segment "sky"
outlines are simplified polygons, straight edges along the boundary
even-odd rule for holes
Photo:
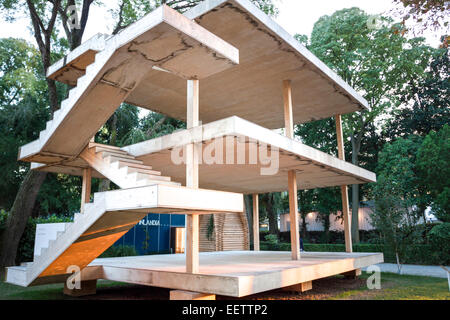
[[[275,20],[279,24],[287,31],[293,35],[297,33],[302,34],[310,35],[315,22],[323,15],[330,15],[336,11],[341,9],[353,7],[358,7],[370,14],[377,14],[389,12],[393,7],[392,0],[292,0],[274,0],[280,12],[278,16]],[[84,35],[83,42],[97,33],[105,33],[110,34],[114,26],[114,21],[111,16],[109,9],[118,5],[118,0],[104,1],[107,5],[100,7],[95,7],[91,8],[91,17],[95,17],[95,19],[90,18]],[[5,22],[3,18],[0,21],[0,38],[9,37],[23,38],[35,44],[35,42],[28,28],[29,23],[27,18],[23,17],[12,23]],[[429,33],[423,35],[427,38],[427,43],[436,47],[439,43],[439,34]]]

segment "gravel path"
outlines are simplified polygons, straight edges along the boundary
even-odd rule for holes
[[[444,269],[439,266],[432,266],[412,265],[408,265],[404,264],[406,265],[402,265],[401,274],[410,275],[428,276],[433,277],[443,278],[447,278],[447,273]],[[381,272],[398,273],[398,268],[396,264],[386,263],[376,265],[381,268]],[[450,270],[450,267],[447,266],[447,269]],[[368,268],[364,268],[365,271]]]

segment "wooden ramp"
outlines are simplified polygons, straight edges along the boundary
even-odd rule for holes
[[[246,251],[231,251],[225,252],[200,253],[200,266],[198,275],[185,273],[185,255],[181,254],[173,255],[159,255],[95,259],[82,273],[82,280],[103,279],[166,288],[234,297],[242,297],[266,291],[293,286],[298,284],[353,271],[375,264],[383,262],[383,253],[374,253],[302,252],[300,261],[292,261],[290,252]]]
[[[190,188],[161,184],[150,186],[98,193],[95,194],[93,203],[85,204],[84,213],[76,215],[74,222],[54,240],[50,242],[47,248],[43,249],[34,262],[23,266],[7,268],[6,282],[22,286],[36,285],[46,283],[64,281],[71,272],[67,269],[73,265],[82,270],[150,212],[163,213],[185,214],[194,212],[198,214],[207,214],[219,212],[243,212],[243,196],[240,194]]]

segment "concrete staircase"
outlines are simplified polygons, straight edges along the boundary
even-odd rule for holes
[[[138,160],[133,156],[117,147],[98,144],[90,143],[88,147],[79,155],[84,160],[93,168],[123,189],[129,188],[133,188],[151,185],[161,184],[178,186],[182,184],[176,182],[172,182],[170,177],[162,176],[161,172],[152,170],[151,166],[145,165],[142,161]]]
[[[102,253],[121,237],[144,217],[146,216],[146,212],[122,212],[108,211],[106,201],[108,192],[94,194],[94,203],[85,204],[84,213],[75,215],[74,222],[66,225],[66,229],[62,232],[58,232],[56,239],[49,241],[47,246],[41,248],[39,255],[35,255],[33,263],[25,263],[20,266],[8,267],[6,274],[6,282],[22,286],[36,285],[45,283],[62,282],[68,275],[68,268],[72,266],[77,266],[81,270]]]
[[[105,193],[95,193],[94,203],[87,203],[84,207],[84,213],[76,213],[73,223],[64,224],[64,228],[56,230],[55,234],[41,244],[34,257],[34,261],[20,266],[7,268],[7,277],[5,281],[24,286],[54,281],[56,277],[65,277],[67,268],[73,265],[78,266],[81,270],[108,248],[143,218],[148,213],[134,212],[125,213],[121,212],[107,213],[104,202]],[[157,185],[180,186],[180,183],[172,182],[170,177],[162,176],[161,172],[152,170],[151,166],[145,165],[133,156],[117,147],[93,143],[89,144],[79,156],[96,170],[123,189],[136,189],[141,187]]]

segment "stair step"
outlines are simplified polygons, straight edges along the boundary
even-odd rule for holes
[[[116,150],[123,151],[120,147],[114,146],[103,144],[92,142],[90,143],[89,144],[89,148],[97,147],[106,149],[107,150]]]
[[[101,146],[97,146],[95,147],[95,151],[96,153],[105,152],[111,152],[119,154],[123,154],[127,155],[129,154],[125,151],[120,149],[114,149],[106,147]]]
[[[15,266],[11,267],[7,267],[6,270],[6,277],[5,281],[9,283],[12,283],[17,285],[26,286],[27,282],[27,267],[21,266]]]
[[[140,180],[144,180],[161,181],[167,181],[167,182],[171,181],[171,178],[169,177],[163,176],[159,176],[151,175],[143,173],[135,172],[136,173],[131,173],[130,176],[133,176],[136,180],[136,181]]]
[[[162,172],[151,170],[152,167],[150,166],[148,166],[149,169],[138,168],[132,167],[127,167],[127,173],[129,174],[137,172],[151,175],[156,176],[160,176]]]
[[[41,131],[39,135],[39,139],[41,139],[41,140],[45,138],[46,133],[47,135],[47,130],[42,130],[44,131]]]
[[[138,185],[141,186],[157,185],[161,184],[164,185],[181,186],[181,183],[170,181],[164,181],[156,180],[147,179],[143,180],[139,180]]]
[[[22,262],[20,265],[20,267],[24,267],[27,268],[33,264],[33,262]]]
[[[126,161],[131,160],[136,160],[135,157],[130,155],[126,153],[122,153],[115,151],[103,151],[102,153],[102,157],[105,158],[109,157],[110,156],[121,159],[125,159]]]
[[[122,167],[126,166],[130,168],[137,169],[151,170],[151,166],[144,165],[142,161],[138,160],[135,160],[140,162],[138,162],[130,161],[126,160],[128,161],[119,161],[119,166]]]
[[[119,162],[119,168],[125,166],[132,166],[139,165],[143,166],[143,162],[140,160],[127,159],[125,160],[122,158],[117,157],[113,156],[109,156],[105,158],[103,158],[107,161],[109,161],[109,163],[118,162]]]

